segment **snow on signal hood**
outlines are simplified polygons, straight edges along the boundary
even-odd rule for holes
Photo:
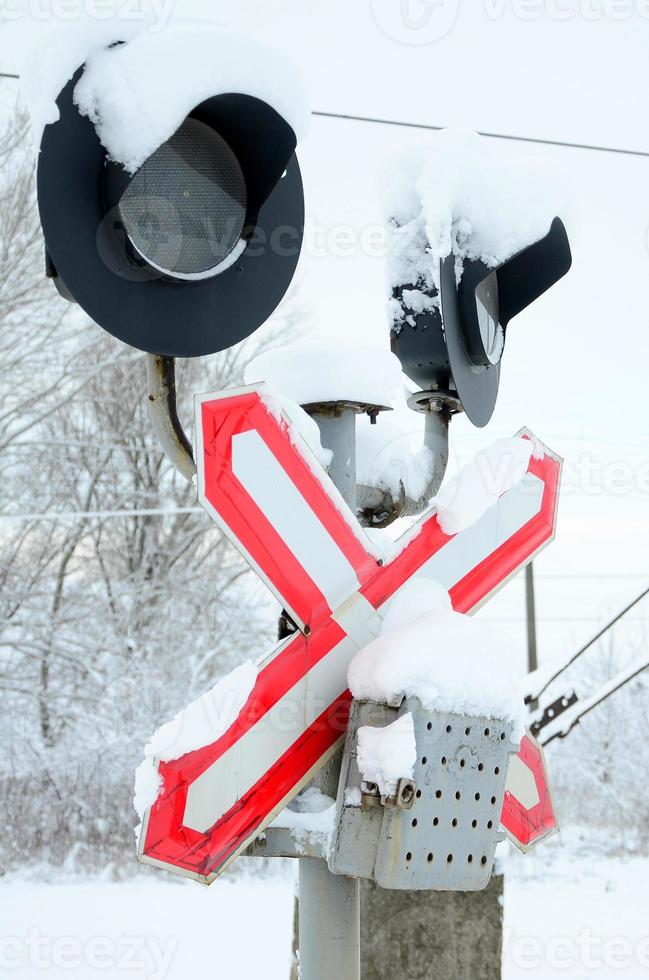
[[[35,143],[40,144],[43,126],[56,122],[59,116],[56,101],[60,91],[83,63],[85,69],[75,89],[74,99],[81,113],[91,119],[110,158],[132,173],[163,143],[170,138],[190,112],[203,101],[218,94],[235,93],[249,95],[266,102],[286,120],[300,140],[308,130],[310,114],[304,80],[288,58],[262,43],[199,21],[184,21],[161,32],[140,27],[136,34],[132,26],[118,22],[66,25],[64,30],[47,31],[44,42],[33,49],[23,70],[23,93],[31,112]]]

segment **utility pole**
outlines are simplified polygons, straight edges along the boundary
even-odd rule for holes
[[[359,976],[366,980],[395,980],[498,980],[501,973],[503,913],[503,877],[496,874],[484,892],[388,891],[367,880],[357,880],[331,874],[323,860],[301,857],[299,877],[299,945],[301,970],[311,980],[345,980]],[[332,403],[305,407],[319,426],[322,445],[334,454],[328,473],[350,507],[356,509],[356,446],[355,417],[361,406]],[[337,796],[341,756],[339,752],[314,782],[326,795]],[[353,938],[358,934],[360,916],[360,957]],[[333,950],[330,936],[337,936]]]
[[[538,669],[537,635],[536,627],[535,595],[533,562],[530,562],[525,569],[526,612],[527,634],[527,647],[528,673],[532,673]],[[531,711],[535,711],[538,706],[538,701],[532,701],[529,706]]]
[[[300,974],[312,980],[361,980],[360,921],[360,884],[358,879],[332,874],[323,858],[300,857],[299,862],[298,938]],[[356,434],[355,415],[362,408],[352,403],[331,402],[306,407],[318,426],[322,445],[333,453],[328,475],[352,511],[356,510]],[[342,751],[338,752],[316,777],[313,784],[335,800],[338,790]]]
[[[501,974],[504,876],[494,874],[488,888],[481,892],[389,891],[382,889],[371,881],[362,881],[361,910],[361,951],[363,980],[488,980],[499,980]]]
[[[527,633],[528,667],[528,674],[538,670],[537,640],[536,623],[535,598],[534,571],[532,561],[525,569],[526,603]]]

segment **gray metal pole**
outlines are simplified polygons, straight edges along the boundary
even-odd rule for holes
[[[303,858],[299,859],[299,929],[300,975],[303,980],[360,980],[362,963],[362,980],[383,980],[387,977],[456,980],[460,977],[482,977],[494,980],[501,975],[502,927],[502,878],[497,876],[484,893],[385,892],[373,883],[332,875],[323,860]],[[349,406],[327,404],[308,407],[320,429],[322,444],[334,453],[330,475],[347,502],[355,511],[355,413]],[[335,797],[339,780],[340,756],[335,756],[313,781],[324,792]],[[432,431],[437,420],[432,420],[429,436],[440,435],[438,451],[446,456],[445,433]],[[361,956],[360,931],[363,939]]]
[[[302,857],[299,861],[299,933],[300,977],[304,980],[360,980],[360,890],[358,880],[331,874],[324,860]],[[355,410],[346,406],[333,404],[318,406],[310,412],[320,428],[322,445],[333,452],[329,475],[349,506],[355,511],[356,489],[356,439]],[[340,774],[340,758],[338,754],[313,781],[316,786],[335,798]]]
[[[528,672],[534,672],[538,667],[537,640],[536,623],[534,579],[533,562],[530,562],[525,569],[526,593],[527,631],[528,655]]]
[[[299,932],[300,974],[302,980],[358,980],[360,973],[360,896],[358,880],[331,874],[324,860],[301,858],[299,862]]]
[[[414,892],[384,890],[368,879],[361,881],[361,963],[363,980],[434,980],[463,980],[467,979],[496,980],[501,976],[503,914],[503,878],[497,875],[485,891],[463,893],[418,891]],[[442,410],[428,411],[425,443],[436,455],[436,471],[434,482],[441,484],[448,456],[448,422],[447,405]],[[419,403],[433,408],[429,392],[413,396],[412,409]]]
[[[525,567],[526,601],[527,637],[528,663],[528,672],[531,673],[537,670],[538,666],[537,636],[536,627],[535,597],[534,582],[533,561]],[[535,710],[538,706],[538,701],[530,703],[530,710]]]
[[[338,403],[318,405],[310,412],[317,423],[320,431],[321,442],[324,448],[331,450],[333,457],[328,473],[334,484],[352,510],[356,511],[356,440],[355,411],[350,407]]]

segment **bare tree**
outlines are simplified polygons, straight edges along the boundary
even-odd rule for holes
[[[45,859],[60,863],[72,849],[79,859],[94,865],[132,857],[132,772],[152,731],[238,661],[257,656],[272,639],[275,610],[271,602],[207,516],[196,507],[195,489],[181,479],[164,458],[148,426],[145,356],[123,346],[88,323],[79,311],[60,300],[43,275],[42,244],[34,198],[33,165],[25,147],[23,118],[16,115],[0,146],[0,468],[4,493],[0,523],[0,736],[5,749],[0,760],[0,788],[9,824],[2,860]],[[297,304],[289,302],[281,314],[253,339],[225,353],[179,366],[180,413],[189,421],[193,390],[217,390],[241,382],[244,365],[253,354],[295,330]]]

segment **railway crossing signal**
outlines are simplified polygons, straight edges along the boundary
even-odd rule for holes
[[[402,363],[404,372],[426,391],[449,391],[457,398],[472,423],[484,427],[493,415],[499,388],[501,365],[510,321],[535,301],[570,270],[572,259],[566,230],[560,218],[555,218],[547,235],[510,258],[495,269],[476,259],[465,261],[461,280],[457,280],[455,255],[451,253],[440,262],[438,303],[417,313],[410,312],[392,326],[392,346]],[[404,285],[394,291],[398,309],[401,296],[409,287]]]
[[[291,126],[272,106],[258,98],[240,92],[216,94],[195,106],[173,135],[132,173],[110,159],[90,119],[81,114],[73,98],[81,68],[57,97],[60,120],[45,127],[38,163],[38,203],[45,242],[47,274],[64,297],[79,304],[98,325],[125,343],[152,354],[179,357],[201,356],[223,350],[249,337],[276,309],[293,279],[303,241],[304,197],[299,165],[295,153],[297,138]]]
[[[372,552],[369,540],[303,439],[265,398],[263,385],[197,398],[198,494],[203,506],[289,612],[299,629],[260,661],[257,682],[241,714],[217,740],[174,761],[157,763],[162,789],[144,819],[139,842],[140,859],[209,883],[242,852],[331,756],[345,735],[351,695],[346,682],[347,666],[356,652],[379,633],[384,603],[417,574],[429,575],[449,590],[455,610],[468,613],[484,602],[554,537],[561,463],[550,451],[534,454],[520,483],[504,494],[477,523],[452,537],[443,533],[434,512],[423,517],[397,546],[397,555],[385,563]],[[512,819],[508,831],[517,833]]]

